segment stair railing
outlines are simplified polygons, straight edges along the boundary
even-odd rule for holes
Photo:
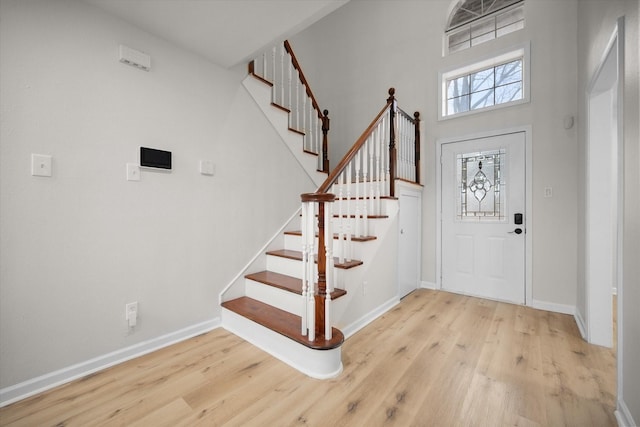
[[[369,236],[369,218],[383,215],[381,199],[395,196],[395,179],[419,183],[420,134],[419,125],[419,112],[415,113],[413,119],[398,107],[395,97],[395,89],[391,87],[386,104],[316,192],[302,195],[302,238],[303,268],[302,317],[301,331],[311,342],[321,335],[327,340],[332,339],[331,306],[331,296],[338,278],[334,263],[343,264],[352,261],[352,238]],[[315,245],[316,233],[318,237],[317,249]],[[335,226],[337,239],[333,238]],[[317,259],[313,256],[317,251]]]
[[[328,142],[329,121],[328,110],[321,110],[288,40],[265,52],[258,58],[249,63],[249,73],[254,75],[272,85],[272,104],[288,112],[289,116],[289,129],[300,134],[304,135],[303,149],[307,152],[317,155],[318,159],[317,170],[329,173]]]

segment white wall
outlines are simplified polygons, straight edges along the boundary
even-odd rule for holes
[[[623,251],[623,278],[622,289],[618,289],[618,305],[624,315],[618,319],[618,327],[622,332],[622,340],[618,340],[618,408],[626,417],[626,423],[640,423],[640,325],[640,313],[636,307],[640,298],[640,264],[638,255],[640,251],[640,174],[638,168],[640,161],[639,133],[640,114],[639,101],[640,97],[638,12],[639,0],[580,0],[578,10],[579,23],[578,30],[578,69],[580,117],[586,117],[587,100],[586,93],[588,86],[596,71],[619,17],[624,16],[625,61],[623,93],[624,174]],[[586,120],[580,120],[579,125],[579,157],[580,161],[579,182],[583,181],[586,170]],[[578,309],[584,312],[586,308],[584,278],[585,265],[584,252],[580,252],[579,265]],[[580,185],[579,212],[584,211],[586,188]],[[585,218],[580,214],[579,221],[581,231],[585,226]],[[579,247],[584,247],[584,238],[580,232]]]
[[[576,300],[577,226],[577,137],[575,128],[565,131],[562,121],[566,115],[576,116],[577,82],[577,0],[538,0],[525,2],[526,28],[473,49],[442,58],[443,34],[451,0],[411,1],[375,1],[353,0],[293,38],[292,45],[323,108],[329,108],[331,117],[330,150],[333,165],[383,105],[390,86],[395,87],[400,106],[408,112],[420,111],[423,122],[422,168],[424,179],[422,281],[436,283],[436,235],[435,140],[531,124],[533,143],[533,218],[528,218],[533,227],[533,297],[535,301],[573,308]],[[438,73],[482,59],[497,51],[531,42],[531,103],[438,122],[437,117]],[[553,187],[553,198],[543,198],[545,187]]]
[[[2,115],[0,143],[0,389],[203,322],[212,321],[219,316],[218,293],[290,215],[298,208],[300,193],[311,191],[313,186],[240,83],[245,73],[227,71],[84,3],[72,0],[2,0],[0,7],[0,110]],[[141,182],[125,181],[125,163],[137,162],[140,145],[173,151],[174,169],[169,173],[143,171]],[[118,63],[118,46],[122,43],[152,55],[152,71],[146,72]],[[53,155],[53,178],[30,176],[30,153]],[[135,331],[129,334],[124,318],[124,305],[138,300],[140,319]],[[216,176],[210,177],[198,173],[198,160],[207,158],[216,164]]]

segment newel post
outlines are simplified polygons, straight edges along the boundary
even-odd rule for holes
[[[390,189],[390,197],[395,197],[396,160],[397,152],[395,144],[395,125],[396,105],[396,101],[394,96],[395,92],[395,88],[389,88],[389,97],[386,102],[391,103],[390,110],[390,124],[389,147],[389,161],[390,183],[389,181]]]
[[[328,146],[328,132],[330,129],[330,120],[328,116],[329,112],[326,108],[323,112],[322,121],[322,131],[323,135],[322,148],[323,164],[322,162],[323,168],[323,172],[329,173],[330,169],[329,169]]]
[[[314,316],[315,321],[314,336],[326,336],[327,332],[325,329],[325,316],[327,292],[327,250],[326,245],[325,230],[329,225],[330,218],[325,218],[325,203],[333,203],[336,195],[328,193],[312,193],[308,194],[301,194],[302,203],[318,203],[318,236],[317,259],[317,287],[313,293],[315,305],[315,313],[309,313],[309,316]],[[314,289],[314,284],[310,283],[310,289]],[[313,229],[308,231],[313,233]]]
[[[418,185],[420,182],[420,114],[417,110],[414,114],[415,126],[415,181]]]

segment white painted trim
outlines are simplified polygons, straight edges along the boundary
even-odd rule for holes
[[[340,328],[344,335],[346,340],[347,339],[394,307],[400,303],[400,299],[396,296],[389,300],[355,321],[349,325],[343,328]]]
[[[576,308],[575,312],[574,317],[575,320],[580,333],[583,340],[587,341],[587,336],[585,324],[584,320],[579,310]]]
[[[617,408],[614,413],[618,424],[621,427],[633,427],[639,425],[633,418],[629,409],[625,402],[621,398],[617,398]]]
[[[617,232],[617,281],[616,285],[617,301],[617,388],[617,403],[616,418],[620,425],[627,426],[639,425],[634,420],[624,400],[624,373],[623,369],[624,337],[624,324],[623,320],[624,300],[624,271],[623,267],[624,261],[624,192],[625,183],[624,152],[624,119],[625,113],[624,109],[625,67],[625,17],[621,16],[617,20],[616,30],[618,53],[618,77],[617,110],[618,164],[618,216],[617,221],[618,225]]]
[[[525,136],[525,167],[526,209],[525,216],[526,220],[525,247],[526,254],[525,263],[525,305],[532,306],[533,300],[533,234],[535,220],[533,213],[533,133],[531,125],[488,131],[453,137],[441,138],[436,141],[436,258],[436,289],[442,289],[442,256],[441,252],[442,244],[442,202],[441,198],[442,172],[442,148],[443,144],[497,136],[513,133],[524,132]]]
[[[425,289],[429,289],[434,290],[439,289],[437,284],[434,282],[426,281],[422,281],[420,285],[420,288]]]
[[[206,333],[220,326],[220,318],[214,318],[146,341],[106,354],[79,363],[5,388],[0,390],[0,408],[26,398],[110,367],[161,349],[196,336]]]
[[[624,93],[624,16],[618,18],[596,68],[587,86],[585,95],[586,103],[586,154],[585,177],[589,176],[592,152],[591,115],[592,105],[591,101],[596,91],[598,82],[605,67],[609,56],[615,50],[617,66],[617,79],[615,88],[617,100],[616,135],[617,141],[615,141],[617,153],[616,166],[616,214],[615,247],[613,251],[616,257],[615,268],[617,281],[613,286],[619,299],[622,300],[623,271],[622,262],[624,257],[622,244],[624,237],[623,227],[624,221],[623,215],[624,209]],[[592,229],[590,225],[591,213],[589,209],[591,197],[590,191],[585,191],[585,226],[584,230],[585,240],[585,306],[587,342],[602,345],[602,334],[594,330],[594,312],[602,311],[601,298],[595,295],[603,284],[594,283],[589,273],[589,261],[591,254],[591,241]],[[617,364],[618,368],[618,396],[621,397],[623,377],[621,372],[622,360],[622,322],[618,322]],[[618,304],[618,319],[622,318],[622,304]],[[613,316],[599,316],[610,320]],[[611,346],[613,341],[612,337],[607,346]],[[613,321],[609,325],[613,330]],[[610,309],[606,306],[604,310]]]
[[[612,290],[612,295],[617,296],[618,294],[617,287],[613,287]]]
[[[525,42],[493,53],[473,62],[442,70],[438,74],[438,114],[437,121],[443,121],[473,115],[488,111],[496,110],[530,102],[530,82],[531,78],[530,65],[530,42]],[[445,92],[446,94],[446,80],[469,74],[522,58],[523,87],[522,87],[523,97],[520,99],[464,112],[445,115],[446,105]]]
[[[576,310],[575,306],[556,303],[550,302],[545,301],[533,300],[530,306],[536,309],[554,312],[564,314],[572,315],[576,316]]]

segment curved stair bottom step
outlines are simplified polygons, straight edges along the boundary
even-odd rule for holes
[[[274,331],[223,307],[222,312],[222,326],[227,330],[242,338],[306,375],[316,379],[327,379],[337,377],[342,371],[343,367],[341,359],[341,347],[325,350],[315,350],[298,343]]]

